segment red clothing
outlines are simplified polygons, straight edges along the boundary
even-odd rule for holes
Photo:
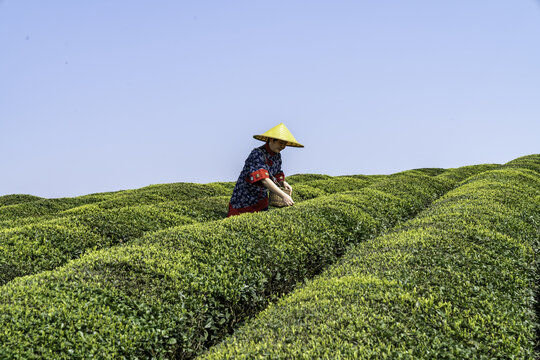
[[[249,206],[242,208],[237,209],[235,208],[230,204],[229,205],[228,217],[236,215],[239,215],[243,213],[249,213],[263,211],[268,210],[269,199],[268,198],[264,198],[255,204],[256,205]]]

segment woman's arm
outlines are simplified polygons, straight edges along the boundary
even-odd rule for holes
[[[271,179],[266,178],[261,180],[261,182],[268,190],[277,195],[281,197],[286,205],[289,206],[294,205],[294,202],[291,197],[280,189],[279,188]]]
[[[284,188],[290,190],[292,195],[292,188],[284,179],[281,183]]]

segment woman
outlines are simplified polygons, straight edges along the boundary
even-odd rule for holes
[[[268,209],[268,191],[270,191],[283,199],[284,203],[288,206],[295,205],[291,197],[279,188],[279,186],[292,191],[291,187],[285,180],[285,176],[281,168],[282,162],[280,153],[286,146],[299,147],[305,147],[299,144],[283,123],[282,123],[260,135],[255,135],[254,138],[266,142],[263,146],[253,149],[245,162],[244,166],[236,183],[229,205],[229,209],[228,216],[238,215],[242,213],[264,211]]]

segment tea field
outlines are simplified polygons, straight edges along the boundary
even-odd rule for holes
[[[226,218],[227,207],[234,183],[193,184],[189,183],[154,185],[139,189],[50,200],[30,195],[0,196],[0,359],[383,359],[531,359],[539,357],[539,330],[540,154],[520,157],[505,164],[483,164],[450,169],[427,168],[410,170],[390,175],[335,176],[308,174],[288,176],[296,206]]]

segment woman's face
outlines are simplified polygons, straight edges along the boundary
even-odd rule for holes
[[[287,142],[282,140],[274,139],[270,139],[269,142],[269,146],[272,151],[276,153],[280,153],[286,146]]]

